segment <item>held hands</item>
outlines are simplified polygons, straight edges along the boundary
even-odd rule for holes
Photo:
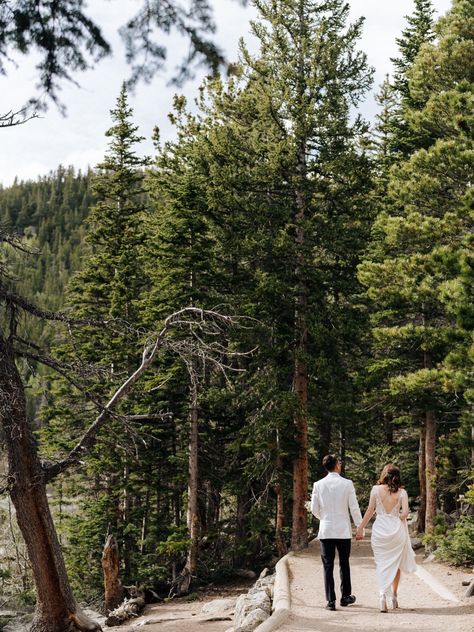
[[[356,531],[355,538],[357,541],[365,539],[364,538],[365,532],[364,528],[360,527],[358,527]]]

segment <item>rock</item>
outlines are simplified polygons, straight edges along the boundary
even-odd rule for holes
[[[432,552],[423,562],[424,563],[430,563],[434,561],[435,560],[435,556]]]
[[[256,581],[254,586],[257,587],[271,586],[274,584],[275,580],[275,575],[269,575]]]
[[[236,631],[240,629],[251,612],[258,610],[265,612],[267,618],[271,612],[271,602],[268,595],[265,591],[261,590],[254,593],[248,593],[240,596],[237,601],[235,606],[234,623]]]
[[[463,580],[462,582],[462,586],[469,586],[471,582],[472,581],[467,580]]]
[[[255,579],[257,576],[255,572],[251,570],[247,569],[237,569],[236,571],[235,569],[235,574],[239,577],[250,579]]]
[[[262,591],[266,593],[271,600],[273,597],[273,582],[272,584],[268,584],[260,586],[254,586],[249,590],[247,594],[255,594]]]
[[[416,538],[411,538],[411,545],[414,550],[415,550],[419,549],[423,547],[422,541],[420,539]]]
[[[275,580],[275,575],[268,575],[264,577],[257,580],[254,585],[247,593],[254,594],[261,591],[265,591],[271,600],[273,597],[273,588]]]
[[[233,610],[236,602],[236,600],[232,598],[225,599],[218,599],[205,603],[202,608],[202,612],[205,613],[212,614],[229,610]]]
[[[235,628],[235,632],[252,632],[262,623],[269,617],[269,613],[265,611],[260,608],[256,608],[258,609],[253,610],[247,615],[239,626]]]
[[[225,629],[225,632],[235,632],[234,628],[232,627],[230,629],[229,627],[226,631]]]
[[[263,579],[264,578],[271,573],[270,569],[268,568],[264,568],[261,572],[259,576],[259,579]]]

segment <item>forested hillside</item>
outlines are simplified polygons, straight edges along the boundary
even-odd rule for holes
[[[2,225],[13,229],[24,238],[24,243],[31,252],[29,256],[17,257],[10,265],[12,274],[16,277],[18,290],[49,308],[53,309],[63,305],[65,289],[72,271],[78,270],[84,247],[85,221],[93,198],[90,189],[90,173],[76,173],[73,167],[65,168],[61,166],[54,172],[36,181],[16,182],[10,187],[0,189],[0,221]]]
[[[45,473],[59,504],[54,511],[69,576],[76,593],[83,598],[102,594],[101,554],[107,534],[115,535],[119,544],[122,581],[182,594],[197,582],[225,577],[244,567],[259,568],[291,549],[306,547],[309,528],[317,526],[306,507],[312,481],[322,477],[321,458],[330,451],[341,455],[347,477],[353,478],[362,506],[383,465],[393,460],[401,469],[419,531],[440,557],[461,564],[474,563],[473,279],[474,76],[472,67],[474,8],[469,0],[455,0],[448,15],[435,23],[430,1],[418,0],[399,41],[394,77],[388,77],[379,94],[380,113],[373,126],[353,113],[371,86],[372,74],[359,44],[362,22],[348,23],[348,7],[342,0],[260,1],[253,31],[261,46],[255,57],[242,45],[240,64],[230,78],[209,78],[201,88],[196,112],[177,96],[171,117],[176,129],[175,140],[162,143],[156,130],[156,155],[149,160],[139,157],[140,138],[124,85],[112,113],[105,159],[87,175],[63,167],[46,177],[0,190],[0,226],[17,231],[28,253],[6,245],[2,252],[11,274],[0,281],[6,293],[5,315],[13,308],[10,342],[29,395],[29,411]],[[110,410],[107,403],[139,365],[169,315],[193,307],[177,318],[154,359],[128,393]],[[62,312],[61,318],[43,317],[11,295],[12,289],[43,308]]]

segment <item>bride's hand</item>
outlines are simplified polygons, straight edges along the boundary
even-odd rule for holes
[[[357,528],[355,538],[357,540],[363,540],[364,538],[364,536],[363,529]]]

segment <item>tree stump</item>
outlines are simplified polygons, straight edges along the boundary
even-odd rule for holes
[[[124,590],[119,577],[119,558],[117,541],[113,535],[108,535],[102,557],[102,565],[104,577],[105,599],[105,611],[108,613],[113,610],[121,603],[124,598]]]

